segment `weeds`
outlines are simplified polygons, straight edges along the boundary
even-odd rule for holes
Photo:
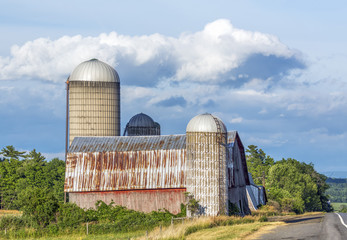
[[[154,211],[150,213],[144,213],[128,209],[122,206],[114,206],[114,203],[107,204],[99,200],[95,209],[84,210],[80,208],[75,204],[68,203],[64,204],[60,204],[53,216],[51,221],[46,225],[42,225],[37,223],[36,219],[29,214],[25,214],[21,216],[5,216],[0,219],[0,238],[34,238],[46,236],[52,236],[76,234],[82,234],[86,233],[86,226],[88,223],[88,230],[90,234],[126,233],[129,232],[151,230],[159,225],[166,226],[170,225],[171,219],[185,215],[186,211],[183,204],[180,214],[175,215],[166,210]]]

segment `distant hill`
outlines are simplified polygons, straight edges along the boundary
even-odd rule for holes
[[[347,178],[347,171],[329,171],[325,172],[321,172],[321,173],[330,178]]]
[[[331,202],[347,203],[347,178],[328,178],[326,182],[327,182],[330,187],[326,192],[330,197]]]
[[[328,183],[347,183],[347,178],[329,178],[325,181]]]

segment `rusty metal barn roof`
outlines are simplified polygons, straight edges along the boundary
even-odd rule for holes
[[[234,143],[237,135],[238,134],[237,131],[229,131],[227,134],[227,142],[230,143]]]
[[[102,137],[75,137],[69,149],[68,153],[87,152],[122,152],[131,151],[154,150],[182,149],[185,149],[186,145],[186,135],[164,135],[155,136],[124,136]]]

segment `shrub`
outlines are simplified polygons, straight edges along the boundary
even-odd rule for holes
[[[259,222],[267,222],[268,220],[269,219],[265,216],[262,216],[259,218]]]
[[[193,194],[192,194],[188,192],[183,193],[185,194],[187,204],[187,208],[190,212],[193,217],[195,215],[198,214],[201,209],[201,207],[198,200],[195,199]]]
[[[1,218],[0,223],[0,230],[6,230],[4,229],[11,230],[18,230],[27,226],[28,224],[28,223],[27,219],[22,217],[23,216],[5,216]]]
[[[23,211],[23,215],[29,217],[36,224],[41,227],[45,227],[51,222],[55,220],[55,216],[58,209],[59,208],[58,201],[55,197],[49,190],[45,188],[33,187],[34,188],[29,188],[23,191],[19,194],[18,201],[21,206],[21,210]]]
[[[271,211],[278,212],[278,214],[281,210],[281,207],[279,203],[277,201],[273,200],[268,200],[267,204],[261,207],[261,209],[265,209]]]
[[[58,227],[61,228],[76,228],[80,223],[85,222],[87,218],[86,213],[83,209],[79,207],[74,203],[61,203],[60,205],[59,203],[59,208],[57,214],[57,219],[56,217]]]
[[[239,215],[240,213],[240,211],[237,205],[238,204],[232,203],[229,201],[228,202],[229,212],[229,216],[234,215]]]

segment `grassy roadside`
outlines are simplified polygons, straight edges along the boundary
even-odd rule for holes
[[[171,240],[178,239],[216,239],[216,234],[223,238],[219,238],[223,240],[225,235],[226,239],[230,239],[230,233],[234,232],[235,237],[239,236],[241,233],[245,233],[246,230],[248,234],[255,231],[261,227],[272,223],[263,222],[267,220],[266,218],[257,216],[253,216],[237,217],[219,216],[217,217],[203,217],[189,220],[182,224],[183,223],[176,224],[162,229],[158,228],[149,233],[148,239],[171,239]],[[141,239],[146,239],[148,238],[145,236],[138,238]]]
[[[220,239],[254,239],[256,236],[271,230],[281,225],[286,225],[285,221],[311,216],[317,216],[325,213],[320,212],[312,212],[299,215],[289,214],[268,217],[260,216],[232,217],[221,216],[219,217],[207,217],[195,219],[182,224],[178,224],[165,228],[160,231],[160,227],[155,229],[149,233],[148,239],[167,239],[173,240],[177,239],[196,240],[201,239],[205,240]],[[148,238],[144,236],[139,238],[143,240]],[[270,221],[263,221],[268,218]]]
[[[211,229],[205,229],[187,236],[186,240],[212,240],[217,239],[221,240],[228,239],[244,239],[251,235],[252,234],[267,226],[276,226],[281,223],[277,222],[273,223],[267,222],[255,222],[253,223],[241,224],[229,226],[224,226],[218,227]]]
[[[221,239],[219,240],[228,239],[255,239],[261,235],[264,234],[281,225],[286,225],[288,221],[297,219],[301,219],[307,217],[312,217],[319,216],[325,213],[319,212],[310,212],[305,214],[297,215],[290,214],[288,215],[274,216],[268,218],[269,222],[262,222],[256,221],[252,223],[239,224],[228,226],[221,226],[211,229],[205,229],[192,234],[187,236],[185,239],[190,240],[196,240],[200,239],[204,240]]]
[[[230,217],[226,216],[212,217],[204,217],[188,220],[183,223],[181,222],[175,224],[167,227],[157,228],[147,234],[146,231],[137,231],[125,233],[100,234],[94,234],[86,235],[85,232],[78,233],[67,235],[50,236],[39,238],[25,238],[28,239],[39,239],[44,240],[48,239],[57,240],[71,240],[76,239],[85,240],[94,239],[98,240],[105,239],[125,239],[123,240],[132,239],[172,239],[185,239],[189,240],[202,239],[253,239],[258,235],[266,232],[280,225],[285,224],[284,221],[310,215],[323,214],[321,213],[306,213],[302,215],[284,214],[275,214],[267,209],[267,211],[259,211],[253,214],[255,216],[237,217],[234,216]],[[20,214],[20,212],[6,212],[5,214]]]
[[[331,203],[331,204],[333,207],[335,211],[339,211],[342,207],[342,205],[346,205],[347,207],[347,203]]]
[[[149,233],[148,239],[168,239],[172,240],[177,239],[196,240],[203,239],[201,240],[228,239],[253,239],[254,233],[263,232],[285,223],[277,222],[255,222],[253,223],[238,224],[229,226],[222,226],[200,230],[187,236],[183,236],[179,237],[179,234],[169,233],[164,228],[162,234],[157,230],[153,233],[154,232]],[[74,239],[83,240],[101,240],[106,239],[104,240],[118,239],[122,240],[133,239],[147,239],[146,232],[141,231],[143,232],[114,234],[90,235],[73,235],[67,236],[49,237],[39,238],[39,240],[76,240]],[[176,230],[181,227],[175,226]]]

